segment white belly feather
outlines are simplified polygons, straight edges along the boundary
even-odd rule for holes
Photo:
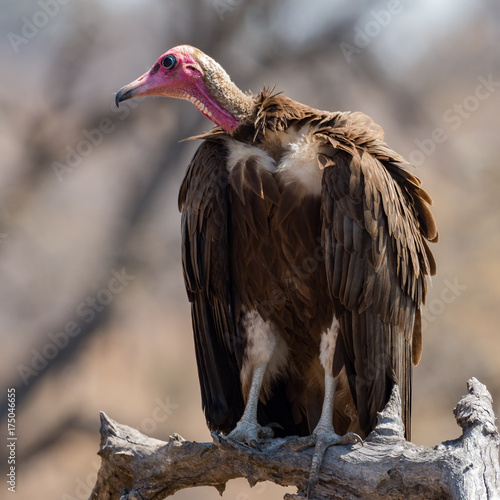
[[[299,185],[303,188],[296,193],[300,195],[314,195],[319,196],[321,192],[322,171],[319,166],[317,157],[322,150],[317,141],[313,139],[308,126],[298,131],[290,130],[286,132],[276,133],[276,139],[284,145],[284,152],[277,163],[264,149],[228,138],[227,143],[229,150],[227,165],[228,170],[231,171],[237,163],[241,162],[245,163],[249,157],[256,156],[259,160],[259,164],[266,169],[279,175],[281,186],[286,187],[293,184],[296,189]]]
[[[321,196],[321,184],[323,172],[319,167],[317,156],[320,152],[320,148],[317,142],[312,137],[308,130],[298,134],[296,137],[289,145],[289,149],[283,156],[276,170],[280,175],[280,180],[286,187],[290,184],[298,185],[302,186],[303,191],[297,194]]]

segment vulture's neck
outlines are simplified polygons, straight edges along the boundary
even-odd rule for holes
[[[231,132],[243,123],[251,121],[254,118],[256,105],[253,98],[241,91],[231,80],[229,76],[218,63],[200,51],[198,55],[198,59],[203,69],[205,84],[213,100],[210,106],[206,105],[206,109],[201,109],[197,106],[205,116],[228,132]]]

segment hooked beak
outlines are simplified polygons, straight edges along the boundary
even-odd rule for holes
[[[151,79],[147,78],[150,73],[146,73],[134,81],[123,87],[118,91],[115,97],[115,103],[117,107],[119,107],[119,103],[137,96],[146,95],[152,95],[151,88]]]
[[[119,103],[134,97],[134,93],[135,89],[133,87],[132,89],[132,84],[128,84],[120,89],[117,93],[115,97],[115,103],[117,107],[119,107]]]

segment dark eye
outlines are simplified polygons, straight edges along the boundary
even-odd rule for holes
[[[177,61],[176,57],[173,55],[166,55],[162,60],[162,65],[165,69],[169,70],[173,68],[175,65]]]

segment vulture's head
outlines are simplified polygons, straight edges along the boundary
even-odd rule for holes
[[[254,110],[254,102],[252,98],[239,90],[219,64],[201,51],[188,45],[181,45],[171,49],[161,56],[149,71],[134,81],[120,89],[116,95],[115,101],[117,106],[123,101],[138,96],[161,96],[185,99],[191,101],[203,115],[229,132],[233,131],[243,122],[251,118]]]

